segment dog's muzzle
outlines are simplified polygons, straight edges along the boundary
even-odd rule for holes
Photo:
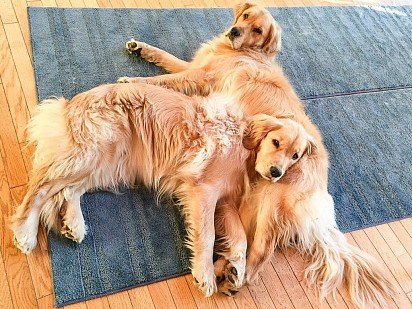
[[[241,30],[237,27],[233,27],[229,32],[227,35],[228,36],[230,40],[232,40],[240,36],[241,34]]]
[[[270,169],[270,174],[273,179],[275,179],[280,178],[283,174],[281,170],[274,166],[271,166]]]

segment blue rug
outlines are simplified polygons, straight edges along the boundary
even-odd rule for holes
[[[278,58],[301,98],[306,102],[308,112],[323,133],[331,158],[329,190],[335,199],[338,225],[344,232],[412,216],[412,36],[412,7],[392,7],[390,13],[357,7],[333,8],[335,7],[270,9],[283,28],[283,52]],[[39,99],[54,95],[63,95],[67,98],[100,84],[113,82],[120,76],[147,76],[163,73],[161,69],[128,55],[123,48],[125,42],[132,37],[167,50],[179,57],[189,59],[200,44],[220,33],[230,25],[232,18],[231,9],[146,10],[140,9],[70,9],[30,8],[29,12],[37,90]],[[119,195],[103,192],[84,195],[81,205],[90,230],[83,244],[77,245],[52,234],[49,239],[51,254],[56,305],[60,306],[186,273],[188,269],[188,253],[182,245],[185,233],[183,221],[176,209],[169,205],[156,205],[151,192],[142,189],[137,191],[125,190]]]

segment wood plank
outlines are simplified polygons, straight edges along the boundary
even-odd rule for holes
[[[77,303],[69,305],[63,307],[63,309],[87,309],[86,303],[84,302],[81,302]]]
[[[249,308],[251,309],[258,308],[248,288],[245,286],[246,287],[242,287],[238,293],[234,296],[234,300],[238,308]]]
[[[16,23],[14,24],[10,24],[4,25],[5,31],[10,48],[13,59],[17,72],[20,81],[25,81],[20,85],[22,85],[22,89],[26,102],[28,109],[32,115],[38,103],[37,100],[34,78],[34,72],[30,58],[26,48],[21,30],[18,24]]]
[[[31,254],[27,255],[27,258],[30,270],[32,280],[34,285],[34,289],[36,294],[36,298],[40,298],[49,295],[53,293],[52,287],[51,276],[51,268],[49,258],[48,248],[43,246],[38,245],[32,252]],[[21,187],[11,188],[11,195],[13,202],[15,208],[20,204],[23,199],[27,189],[26,186],[19,186]]]
[[[215,301],[218,308],[237,309],[237,306],[233,298],[231,297],[229,297],[221,293],[216,293],[211,296],[214,300]]]
[[[297,308],[310,308],[311,306],[309,301],[298,281],[294,275],[284,255],[280,251],[276,251],[271,259],[271,262],[283,284],[289,297],[293,304]]]
[[[298,251],[290,248],[283,251],[283,253],[287,261],[295,276],[302,288],[311,304],[313,308],[331,308],[326,300],[320,302],[314,290],[307,287],[304,280],[304,272],[306,264],[303,258]]]
[[[0,122],[2,125],[0,132],[0,139],[8,144],[3,144],[3,148],[2,153],[4,166],[10,187],[20,186],[27,183],[28,179],[26,170],[24,164],[17,137],[13,124],[12,118],[9,110],[9,106],[3,89],[4,85],[0,89]]]
[[[40,0],[42,1],[42,5],[45,7],[56,7],[57,5],[55,0]]]
[[[133,8],[137,7],[136,2],[133,0],[122,0],[124,7],[129,8]]]
[[[28,54],[30,58],[31,61],[32,59],[32,51],[30,37],[29,25],[27,9],[27,2],[24,0],[13,0],[13,5],[20,28],[23,35],[25,46]]]
[[[56,0],[56,3],[58,7],[63,8],[70,8],[71,6],[70,0]]]
[[[412,237],[412,218],[407,218],[409,219],[405,219],[400,221],[403,226],[410,236]]]
[[[27,2],[28,7],[42,7],[43,5],[41,1],[39,0],[35,1]]]
[[[10,287],[8,282],[7,279],[3,258],[1,252],[0,255],[0,308],[13,308],[13,304],[12,299],[10,292]]]
[[[0,0],[0,17],[3,23],[5,24],[9,23],[13,23],[17,22],[17,20],[12,3],[12,0]]]
[[[110,309],[110,306],[108,300],[106,296],[102,296],[94,299],[89,300],[85,302],[88,309]]]
[[[412,256],[412,237],[404,227],[401,221],[398,221],[389,223],[391,229],[395,234],[398,239],[402,244],[406,251],[409,256]]]
[[[380,254],[375,247],[371,240],[366,233],[365,230],[359,230],[350,233],[357,244],[362,250],[368,253],[374,257],[380,265],[382,271],[386,278],[391,281],[394,286],[396,290],[396,295],[392,300],[388,300],[390,306],[394,306],[393,302],[400,308],[404,308],[410,305],[408,300],[397,280],[393,275],[389,269],[389,268]]]
[[[54,308],[54,298],[52,294],[43,297],[39,299],[38,300],[38,305],[39,309],[50,309]]]
[[[376,227],[376,228],[389,246],[396,257],[399,257],[406,253],[406,251],[402,244],[397,237],[388,224],[383,224]]]
[[[84,0],[84,3],[85,7],[90,8],[98,8],[99,6],[99,5],[97,1],[98,0]]]
[[[19,251],[13,244],[13,236],[12,232],[7,225],[9,216],[11,216],[14,211],[12,198],[9,189],[9,184],[7,181],[6,174],[3,163],[0,163],[0,233],[4,236],[0,238],[0,247],[6,273],[7,280],[9,284],[11,298],[15,308],[36,308],[38,307],[34,288],[26,256]]]
[[[375,248],[379,248],[379,252],[388,267],[402,288],[405,293],[406,293],[412,290],[412,280],[403,268],[398,260],[384,239],[380,234],[376,227],[366,228],[365,232],[375,247]]]
[[[25,128],[29,118],[29,114],[26,102],[19,78],[6,35],[4,28],[0,20],[0,41],[1,57],[2,61],[0,61],[0,77],[3,82],[4,91],[9,102],[10,113],[12,117],[14,126],[16,130],[19,142],[25,142]]]
[[[102,8],[111,8],[112,6],[109,0],[97,0],[98,6]]]
[[[85,5],[83,1],[84,0],[70,0],[71,6],[74,8],[81,8],[85,6]]]
[[[155,307],[149,291],[147,286],[142,286],[129,290],[128,292],[133,308],[138,309],[154,309]]]
[[[169,289],[168,285],[166,281],[163,281],[148,285],[148,288],[154,304],[156,308],[176,308],[174,301]]]
[[[258,305],[258,307],[263,308],[267,306],[272,306],[278,308],[294,308],[294,307],[281,281],[272,264],[268,263],[263,270],[260,275],[262,287],[256,290],[253,286],[249,286],[252,296],[256,296],[253,298]],[[267,305],[268,299],[263,304],[261,301],[268,298],[271,300]]]
[[[177,308],[197,308],[195,301],[192,295],[189,287],[185,279],[185,277],[181,276],[183,277],[179,277],[167,280],[167,283],[175,304]]]
[[[129,309],[133,308],[132,304],[130,300],[129,295],[126,290],[122,292],[119,292],[115,294],[108,295],[107,297],[109,304],[111,308],[125,309]]]
[[[123,8],[124,6],[124,4],[122,0],[110,0],[110,2],[113,8]]]

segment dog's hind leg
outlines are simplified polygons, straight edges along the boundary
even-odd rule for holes
[[[64,236],[78,243],[82,242],[86,234],[87,229],[81,209],[80,204],[80,198],[85,192],[84,188],[69,188],[64,190],[65,200],[63,204],[60,213],[61,218],[62,216],[62,226],[59,232]]]
[[[43,179],[45,171],[44,169],[39,169],[34,171],[32,180],[30,178],[28,189],[22,203],[17,207],[16,212],[10,219],[10,226],[13,231],[15,244],[23,253],[28,253],[33,250],[37,243],[37,237],[38,229],[42,208],[45,201],[49,201],[52,203],[58,203],[60,197],[54,197],[54,199],[49,199],[47,196],[51,189],[51,185],[43,182]]]
[[[215,250],[221,257],[218,261],[215,262],[215,272],[217,279],[219,291],[229,296],[236,294],[239,288],[243,285],[246,263],[247,240],[242,223],[240,219],[237,206],[233,203],[219,203],[216,209],[215,216],[216,241]]]
[[[176,73],[181,72],[189,68],[189,63],[180,59],[169,53],[161,49],[155,47],[143,42],[136,41],[132,39],[126,43],[126,49],[131,53],[137,54],[147,61],[152,63],[163,68],[167,71],[171,73]]]

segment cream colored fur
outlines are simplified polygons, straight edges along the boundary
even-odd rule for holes
[[[343,234],[337,229],[334,216],[333,201],[327,191],[328,154],[323,144],[321,134],[305,113],[303,105],[279,66],[273,60],[273,56],[279,51],[281,44],[281,29],[266,9],[251,3],[243,3],[235,6],[233,25],[222,35],[202,45],[190,63],[182,61],[164,51],[141,42],[126,45],[129,49],[140,52],[142,57],[168,70],[171,74],[145,78],[121,78],[119,82],[134,82],[155,84],[191,95],[195,94],[206,95],[215,91],[234,96],[248,115],[264,114],[277,115],[288,115],[301,124],[313,139],[313,152],[311,156],[305,156],[285,173],[279,181],[272,183],[266,180],[258,181],[255,187],[251,189],[249,201],[241,206],[240,215],[248,240],[248,250],[246,283],[251,283],[271,255],[274,247],[294,246],[312,259],[306,271],[308,281],[315,286],[321,297],[336,291],[337,287],[343,284],[348,288],[352,300],[357,307],[365,308],[386,306],[385,299],[393,294],[392,286],[384,277],[380,268],[376,267],[373,259],[347,243]],[[228,244],[241,244],[244,240],[233,232],[226,237]],[[233,285],[222,283],[225,294],[232,294]],[[240,37],[230,36],[234,27],[240,29]],[[220,259],[216,268],[220,277],[222,261]],[[260,35],[253,31],[257,26],[263,31]],[[232,223],[238,218],[229,213]],[[294,243],[295,235],[301,240]]]
[[[264,127],[268,132],[281,129],[298,130],[299,124],[265,115],[247,119],[232,99],[219,95],[214,95],[208,98],[190,97],[162,88],[150,85],[115,84],[100,86],[80,94],[69,101],[62,99],[52,99],[44,101],[39,105],[37,115],[32,118],[28,128],[30,140],[36,147],[31,178],[26,196],[13,217],[11,226],[14,232],[16,245],[26,254],[36,246],[39,221],[43,222],[48,230],[53,228],[60,231],[63,235],[80,243],[87,231],[80,207],[80,198],[87,191],[103,189],[117,190],[121,185],[131,187],[139,183],[157,190],[159,198],[164,195],[174,195],[179,200],[185,215],[188,232],[187,243],[192,252],[192,273],[200,290],[208,297],[217,290],[212,258],[215,239],[214,219],[216,206],[224,211],[227,204],[236,209],[250,183],[249,176],[256,177],[253,169],[256,149],[245,149],[242,144],[247,143]],[[245,266],[245,255],[240,256],[235,253],[229,269],[238,268],[238,287],[242,284]],[[261,159],[270,161],[270,153]]]

